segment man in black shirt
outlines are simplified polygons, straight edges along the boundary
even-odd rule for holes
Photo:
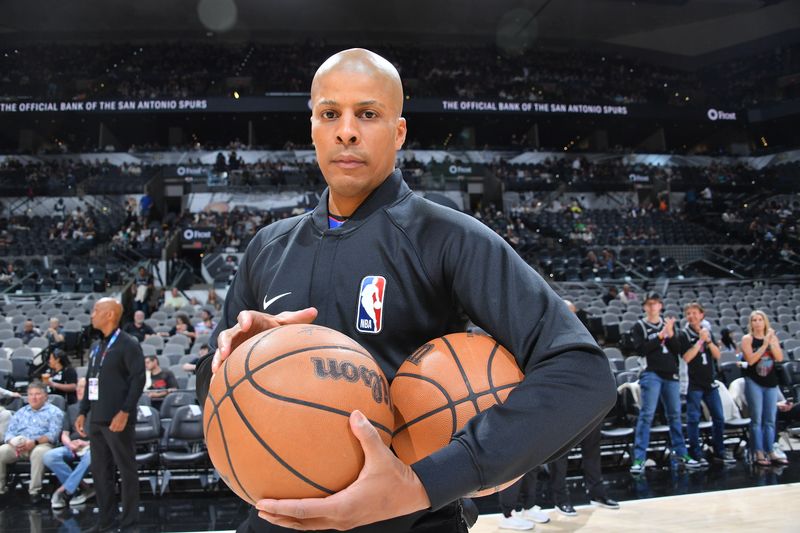
[[[102,531],[113,528],[116,508],[114,465],[119,468],[121,480],[121,496],[123,509],[121,527],[133,526],[138,520],[138,476],[135,458],[135,427],[137,402],[142,393],[145,381],[144,356],[137,340],[119,329],[119,323],[123,309],[119,302],[110,298],[102,298],[96,302],[91,317],[93,326],[102,332],[103,338],[92,350],[87,371],[87,383],[75,427],[80,435],[85,436],[85,416],[91,411],[91,423],[88,429],[92,453],[92,469],[100,515],[95,530]]]
[[[647,449],[649,445],[651,427],[659,400],[663,401],[668,424],[670,428],[670,439],[672,448],[679,462],[688,468],[700,468],[700,464],[688,455],[682,432],[678,354],[680,350],[680,342],[675,333],[675,317],[661,318],[661,312],[663,305],[659,293],[652,292],[647,294],[643,303],[645,316],[634,325],[631,331],[635,353],[645,358],[646,366],[639,377],[640,393],[640,410],[637,422],[634,441],[634,456],[630,471],[634,474],[640,474],[644,472]]]
[[[699,439],[699,423],[702,411],[700,402],[705,402],[712,419],[712,440],[714,448],[714,460],[718,462],[735,463],[735,459],[724,449],[724,413],[715,378],[715,363],[720,357],[720,350],[709,330],[703,327],[704,309],[698,302],[691,302],[685,306],[684,313],[687,323],[680,335],[682,357],[688,366],[689,385],[687,395],[687,433],[689,453],[693,458],[702,464],[707,464],[701,449]]]
[[[158,409],[168,393],[173,391],[178,388],[177,380],[171,371],[162,369],[159,364],[158,356],[145,356],[145,369],[150,375],[151,384],[146,391],[151,400],[153,406]]]
[[[137,310],[134,314],[134,321],[125,326],[124,331],[137,339],[140,343],[148,337],[156,334],[154,330],[145,322],[145,315],[143,311]]]

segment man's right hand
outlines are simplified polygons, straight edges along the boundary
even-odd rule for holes
[[[237,324],[230,328],[223,331],[218,335],[217,342],[218,347],[212,361],[212,372],[216,372],[220,367],[223,361],[229,357],[233,350],[245,341],[257,334],[279,326],[290,324],[310,324],[316,319],[317,310],[312,307],[297,311],[287,311],[276,315],[272,315],[255,311],[242,311],[237,318]]]
[[[88,437],[84,427],[85,423],[85,415],[81,414],[76,418],[75,423],[75,428],[79,435],[83,437]]]

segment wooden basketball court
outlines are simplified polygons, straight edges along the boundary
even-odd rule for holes
[[[611,510],[590,506],[577,506],[578,517],[567,517],[550,510],[551,521],[546,524],[536,524],[534,531],[559,533],[585,531],[595,533],[644,532],[674,532],[701,531],[705,533],[720,533],[760,531],[772,533],[800,531],[800,483],[789,484],[731,490],[621,502],[621,510]],[[481,516],[469,533],[498,533],[512,531],[498,528],[500,514]]]

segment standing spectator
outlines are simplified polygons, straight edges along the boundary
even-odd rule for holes
[[[177,287],[172,287],[172,288],[169,294],[165,296],[164,308],[169,310],[176,311],[189,304],[189,302],[186,297],[181,294]]]
[[[39,503],[44,467],[43,459],[46,452],[52,449],[58,438],[63,422],[63,412],[57,407],[47,402],[47,394],[45,385],[38,381],[29,384],[27,394],[29,403],[14,414],[4,435],[4,443],[0,448],[0,494],[6,494],[6,465],[21,459],[29,459],[31,464],[31,477],[28,491],[32,502]]]
[[[135,338],[141,343],[143,341],[147,338],[156,334],[154,330],[145,322],[145,315],[143,311],[137,310],[134,314],[134,321],[125,326],[124,331]]]
[[[680,463],[688,468],[700,468],[700,464],[688,455],[684,440],[680,412],[681,411],[678,354],[680,350],[680,343],[674,331],[675,318],[669,317],[665,319],[660,316],[663,306],[660,295],[650,291],[642,304],[646,315],[636,323],[631,330],[635,353],[640,354],[646,358],[646,367],[639,377],[640,391],[640,411],[636,426],[633,464],[630,468],[631,473],[640,474],[644,472],[647,449],[649,445],[651,428],[656,408],[660,398],[663,402],[670,429],[671,446]]]
[[[135,290],[134,303],[134,310],[138,310],[143,311],[146,316],[149,312],[148,303],[150,295],[151,287],[153,283],[152,276],[147,273],[146,269],[142,266],[138,270],[134,283],[136,288]]]
[[[50,318],[48,328],[44,335],[47,339],[51,350],[64,348],[64,340],[63,329],[58,318],[52,317],[54,318]]]
[[[177,389],[178,387],[177,381],[173,373],[169,370],[161,369],[157,356],[150,355],[145,357],[145,368],[150,376],[150,386],[144,391],[150,399],[154,407],[159,408],[164,397],[169,393]]]
[[[137,402],[142,393],[145,379],[144,358],[140,345],[134,338],[118,329],[123,306],[112,298],[102,298],[95,303],[92,314],[92,325],[103,333],[103,338],[93,349],[89,358],[86,389],[80,405],[80,413],[75,422],[75,428],[82,437],[86,436],[86,415],[91,411],[92,419],[88,429],[92,452],[91,466],[97,492],[97,500],[99,511],[98,530],[111,529],[116,509],[114,466],[119,469],[121,480],[121,496],[123,511],[121,521],[121,527],[129,527],[138,523],[138,476],[135,458],[135,427]]]
[[[150,216],[151,211],[153,203],[152,197],[146,192],[145,192],[140,199],[139,205],[140,207],[140,215],[144,223],[146,223]]]
[[[741,343],[745,361],[748,365],[745,370],[745,391],[751,419],[750,429],[756,465],[769,466],[773,460],[778,461],[777,456],[771,451],[775,436],[775,428],[778,381],[775,364],[783,361],[783,354],[777,337],[766,314],[760,310],[755,310],[749,315],[748,334],[743,336]],[[768,457],[766,450],[770,450]]]
[[[60,509],[65,507],[68,499],[71,506],[75,506],[83,504],[95,495],[95,490],[82,481],[91,463],[90,443],[73,430],[73,425],[79,413],[80,407],[79,402],[69,406],[64,421],[61,434],[61,442],[63,446],[48,451],[44,457],[44,463],[57,477],[61,483],[51,497],[51,508]],[[85,378],[79,378],[77,391],[78,401],[82,400],[86,384]],[[71,463],[75,468],[70,468]]]
[[[43,380],[53,394],[59,395],[64,397],[68,406],[77,402],[76,392],[78,379],[76,370],[72,367],[68,356],[63,350],[57,349],[50,354],[48,360],[49,372],[42,375]]]
[[[40,337],[41,333],[39,329],[35,327],[33,321],[27,318],[23,324],[23,330],[17,333],[16,336],[21,339],[26,346],[33,338]]]
[[[684,315],[688,323],[680,335],[682,356],[688,367],[687,418],[687,433],[689,454],[702,465],[708,465],[700,446],[699,431],[699,424],[702,412],[701,402],[705,403],[710,413],[712,421],[712,441],[714,449],[714,461],[731,464],[736,462],[731,454],[724,449],[724,431],[725,419],[715,374],[715,362],[720,360],[720,351],[710,331],[703,326],[704,316],[704,309],[698,302],[691,302],[684,307]]]

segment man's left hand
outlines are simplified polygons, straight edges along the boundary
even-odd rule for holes
[[[430,507],[430,502],[424,487],[412,469],[400,461],[382,441],[376,430],[359,411],[354,411],[350,417],[351,430],[360,442],[365,455],[365,463],[356,481],[341,491],[325,498],[309,499],[260,500],[256,505],[260,517],[276,525],[301,530],[318,530],[325,529],[348,530],[359,526],[413,513]]]
[[[115,432],[121,432],[125,427],[127,423],[129,415],[127,412],[119,411],[113,418],[111,422],[109,427],[110,431]]]

